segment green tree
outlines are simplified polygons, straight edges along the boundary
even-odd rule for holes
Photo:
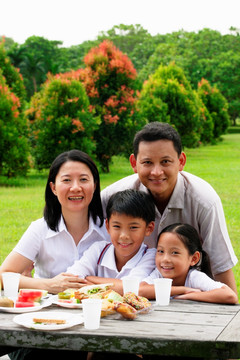
[[[224,52],[215,57],[212,61],[212,83],[215,84],[228,103],[228,111],[231,118],[234,124],[236,124],[236,120],[240,115],[240,84],[239,80],[240,76],[240,41],[238,53],[231,50]]]
[[[15,45],[9,49],[8,54],[12,61],[15,66],[19,67],[20,71],[23,76],[25,85],[27,90],[27,94],[29,98],[37,91],[40,89],[40,85],[46,81],[48,72],[55,74],[59,72],[59,61],[61,53],[59,46],[63,43],[60,41],[51,41],[46,39],[42,37],[35,36],[31,36],[26,40],[24,44],[19,45]]]
[[[2,75],[2,71],[0,69],[0,174],[5,176],[12,177],[18,175],[25,175],[29,167],[28,157],[29,153],[29,149],[27,139],[27,122],[21,110],[20,99],[12,92],[7,84],[5,77]]]
[[[13,66],[9,57],[7,56],[4,45],[4,40],[0,45],[0,68],[2,72],[2,74],[5,78],[7,84],[11,90],[20,100],[20,107],[23,108],[26,97],[26,94],[22,76],[19,72],[19,70]]]
[[[38,92],[31,98],[30,107],[26,112],[31,124],[31,131],[32,153],[35,160],[36,167],[39,169],[48,168],[56,156],[60,153],[70,149],[77,148],[91,155],[94,149],[93,132],[96,126],[96,121],[89,109],[89,101],[83,86],[79,81],[65,79],[60,76],[54,77],[49,75],[48,79],[44,84],[40,92]]]
[[[198,146],[203,132],[205,128],[202,123],[202,115],[200,108],[201,103],[196,92],[192,88],[185,76],[183,70],[172,63],[168,66],[160,66],[155,73],[150,76],[148,81],[143,86],[143,88],[140,94],[138,105],[140,114],[146,122],[156,121],[167,122],[175,126],[182,138],[183,146],[192,147]]]
[[[160,42],[153,53],[149,58],[147,63],[141,70],[139,74],[139,80],[143,82],[161,65],[168,65],[173,61],[184,70],[185,75],[190,82],[193,88],[197,90],[198,83],[204,78],[208,80],[211,84],[216,85],[228,102],[229,106],[229,114],[234,122],[240,113],[239,79],[240,51],[240,38],[238,34],[222,35],[219,32],[208,29],[203,29],[197,33],[181,31],[165,35],[165,41]]]
[[[198,95],[202,100],[209,112],[212,118],[214,126],[213,131],[213,135],[215,139],[217,139],[226,132],[229,125],[230,121],[228,113],[228,103],[224,97],[216,87],[211,87],[210,83],[206,79],[202,79],[198,85]]]

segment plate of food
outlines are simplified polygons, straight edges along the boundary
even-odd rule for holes
[[[17,298],[10,298],[3,296],[0,297],[0,312],[19,313],[23,313],[37,311],[43,308],[51,305],[51,300],[47,298],[47,291],[43,290],[29,289],[19,289],[19,293]]]
[[[82,314],[78,314],[78,315],[67,312],[51,311],[45,312],[35,312],[17,315],[12,320],[17,324],[28,328],[40,330],[59,330],[69,328],[73,326],[78,325],[83,323],[83,318]]]
[[[81,300],[86,298],[93,297],[96,295],[96,297],[98,297],[110,288],[114,284],[110,283],[108,284],[92,285],[88,285],[83,287],[78,290],[74,289],[67,289],[64,291],[52,296],[52,303],[62,307],[69,308],[82,308],[82,305]]]
[[[110,284],[87,285],[77,290],[72,289],[68,289],[61,293],[55,296],[53,303],[63,307],[74,308],[82,308],[81,300],[89,298],[98,298],[102,299],[102,305],[101,318],[109,315],[120,315],[124,318],[133,320],[140,314],[146,314],[152,309],[152,305],[150,301],[146,298],[138,296],[131,292],[127,293],[122,296],[110,288],[114,285],[109,283]]]

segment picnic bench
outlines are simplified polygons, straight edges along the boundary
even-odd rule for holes
[[[132,321],[110,316],[101,319],[100,329],[94,330],[86,330],[82,324],[67,329],[50,331],[36,330],[23,327],[14,323],[13,319],[16,314],[0,312],[0,355],[13,350],[16,347],[61,349],[67,350],[127,353],[148,354],[189,357],[197,357],[217,359],[235,359],[240,358],[240,305],[223,305],[181,300],[171,300],[169,306],[161,307],[154,307],[149,314],[139,314],[137,318]],[[77,315],[82,311],[78,309],[65,309],[52,305],[42,310],[47,311],[64,311],[73,312]]]

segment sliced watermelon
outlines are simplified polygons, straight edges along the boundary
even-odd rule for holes
[[[29,302],[25,301],[19,301],[17,300],[15,304],[16,309],[17,308],[28,307],[32,307],[36,306],[36,303],[33,301],[27,301]],[[38,303],[37,303],[38,305],[40,304]]]
[[[41,290],[25,289],[20,289],[18,297],[18,300],[22,302],[40,302],[41,299],[43,295],[43,292]]]

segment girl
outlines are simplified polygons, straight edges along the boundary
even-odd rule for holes
[[[7,271],[23,273],[34,263],[35,271],[34,278],[21,275],[19,288],[35,288],[44,289],[53,294],[60,292],[68,288],[80,288],[79,284],[84,281],[75,276],[65,273],[66,269],[73,264],[74,260],[80,259],[85,250],[96,241],[105,240],[109,238],[103,222],[103,215],[100,197],[100,185],[99,174],[95,164],[87,154],[78,150],[73,150],[60,154],[53,162],[50,169],[45,191],[45,198],[44,217],[33,222],[24,234],[17,245],[7,257],[0,268],[0,273]]]
[[[202,249],[201,240],[196,230],[191,225],[177,223],[166,227],[162,231],[159,236],[156,256],[155,260],[156,268],[141,284],[139,294],[151,298],[155,298],[154,288],[152,279],[161,277],[173,279],[172,286],[171,295],[178,299],[183,299],[218,303],[235,304],[238,300],[236,293],[226,285],[222,283],[214,281],[213,278],[207,253]]]

